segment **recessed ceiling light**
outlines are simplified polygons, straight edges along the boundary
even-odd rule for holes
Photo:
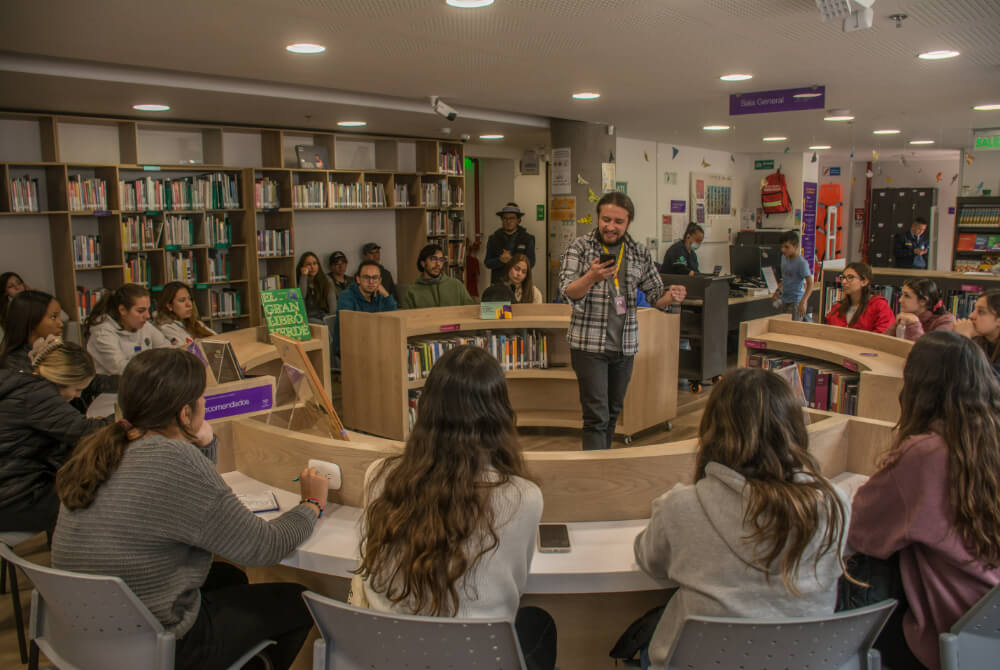
[[[367,125],[367,122],[363,121],[339,121],[336,125],[343,127],[362,127]]]
[[[500,140],[504,138],[504,134],[484,134],[479,136],[480,139],[485,140]]]
[[[831,145],[812,145],[814,146],[809,146],[809,150],[817,151],[820,150],[828,150],[832,148]]]
[[[762,141],[767,142],[772,142],[783,141],[787,140],[787,137],[781,136],[771,136],[762,138]]]
[[[459,8],[481,8],[493,4],[494,0],[445,0],[447,5]]]
[[[872,131],[874,135],[891,135],[900,134],[902,130],[896,129],[880,129]]]
[[[601,97],[601,94],[596,92],[585,91],[572,94],[572,98],[580,100],[591,100],[596,99]]]
[[[791,96],[796,99],[807,99],[811,98],[820,97],[823,93],[815,92],[808,92],[804,93],[798,93]]]
[[[1000,104],[981,104],[973,107],[973,110],[980,111],[993,111],[1000,110]]]
[[[729,125],[718,124],[716,125],[709,125],[703,126],[703,130],[708,131],[722,131],[730,129]]]
[[[933,144],[936,142],[933,140],[911,140],[908,144],[915,145],[926,145]]]
[[[834,115],[831,115],[824,117],[824,121],[833,122],[843,122],[852,121],[856,118],[852,115],[846,114],[838,114]]]
[[[733,73],[720,76],[720,80],[729,82],[736,81],[745,81],[753,78],[753,75],[749,74],[739,73]]]
[[[954,50],[936,50],[918,54],[918,58],[925,60],[940,60],[953,58],[959,56],[961,52]]]
[[[295,43],[286,46],[286,50],[292,53],[299,54],[317,54],[325,52],[326,47],[315,43]]]
[[[161,104],[137,104],[133,105],[133,109],[140,111],[148,111],[155,112],[168,111],[171,109],[170,106]]]

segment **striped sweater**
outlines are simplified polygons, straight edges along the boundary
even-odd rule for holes
[[[192,444],[152,434],[130,444],[119,467],[101,487],[89,508],[70,510],[62,505],[52,545],[52,565],[59,569],[120,577],[166,628],[180,638],[192,627],[200,609],[200,588],[208,574],[214,554],[241,565],[256,567],[276,564],[311,535],[316,516],[308,506],[300,505],[271,521],[264,521],[246,509],[216,472],[211,461]]]

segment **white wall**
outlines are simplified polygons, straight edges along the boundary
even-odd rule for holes
[[[1000,196],[1000,151],[979,151],[977,152],[963,152],[961,159],[962,168],[959,183],[963,188],[960,194],[970,196],[983,195],[976,190],[981,181],[984,189],[991,189],[991,196]],[[966,165],[965,153],[971,153],[974,159],[972,165]]]
[[[0,273],[10,271],[17,272],[30,287],[50,293],[55,293],[48,216],[25,216],[11,215],[0,217]]]
[[[361,247],[368,242],[377,242],[381,247],[381,260],[383,265],[392,272],[394,279],[399,277],[398,263],[414,263],[416,259],[397,259],[395,214],[391,211],[377,210],[368,212],[362,211],[315,212],[296,211],[294,225],[296,260],[303,252],[312,251],[319,256],[324,272],[328,271],[327,262],[330,253],[337,250],[344,252],[348,258],[348,272],[353,275],[361,258]]]
[[[762,180],[779,169],[785,175],[786,183],[792,206],[788,213],[765,215],[762,225],[765,228],[783,230],[797,229],[795,218],[795,210],[802,211],[802,183],[805,177],[814,173],[806,167],[812,154],[791,153],[755,153],[746,155],[746,166],[747,170],[744,180],[745,191],[742,206],[754,209],[761,208],[761,194]],[[755,160],[774,160],[774,168],[757,170],[753,168]]]

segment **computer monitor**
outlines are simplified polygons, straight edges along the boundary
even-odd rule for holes
[[[760,264],[762,268],[769,266],[773,268],[776,279],[781,280],[781,260],[782,256],[779,245],[762,245],[758,247],[760,252]]]
[[[730,272],[734,275],[749,280],[759,278],[761,274],[760,252],[758,247],[754,246],[746,246],[730,245]]]

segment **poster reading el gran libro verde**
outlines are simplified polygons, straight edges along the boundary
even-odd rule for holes
[[[261,299],[264,316],[269,333],[278,334],[301,341],[307,341],[311,339],[311,335],[305,305],[300,291],[296,288],[288,289],[271,290],[261,291]]]

